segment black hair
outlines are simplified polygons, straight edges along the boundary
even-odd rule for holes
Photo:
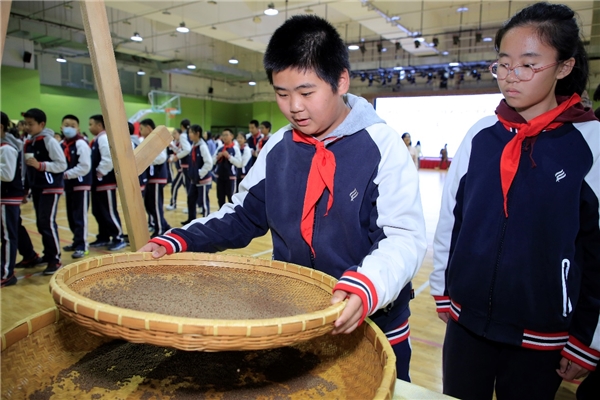
[[[575,17],[574,11],[566,5],[541,2],[527,7],[518,12],[499,29],[495,38],[495,48],[498,53],[503,36],[510,30],[517,27],[533,26],[542,42],[552,47],[557,51],[558,61],[565,61],[572,57],[575,59],[575,64],[570,74],[562,79],[558,80],[555,91],[555,95],[570,96],[574,93],[581,95],[587,86],[589,70],[588,57],[581,38],[579,26]]]
[[[221,134],[226,131],[230,132],[232,135],[233,136],[234,136],[233,131],[231,129],[227,128],[226,128],[222,130],[221,133]]]
[[[203,131],[202,127],[200,125],[196,124],[190,126],[190,130],[201,135],[202,135]]]
[[[595,117],[596,115],[596,118],[600,120],[600,107],[599,107],[594,111]]]
[[[37,108],[31,108],[22,115],[26,118],[31,118],[35,120],[38,124],[44,122],[42,123],[46,123],[47,119],[46,114],[41,110]]]
[[[3,112],[0,112],[0,123],[3,127],[5,132],[9,132],[8,131],[10,127],[10,120],[7,114]]]
[[[101,114],[91,115],[90,119],[94,120],[96,123],[100,123],[101,124],[103,128],[105,128],[104,119],[102,115]]]
[[[181,121],[180,126],[182,126],[184,127],[186,131],[190,128],[191,123],[189,119],[186,118]]]
[[[261,125],[265,126],[265,128],[266,128],[270,131],[272,127],[271,123],[268,121],[265,121],[261,122]]]
[[[130,136],[135,134],[135,129],[134,125],[130,122],[128,120],[128,128]]]
[[[173,129],[179,133],[180,134],[184,132],[179,128],[175,128]]]
[[[207,139],[212,139],[213,135],[211,131],[206,131]]]
[[[71,119],[76,121],[79,126],[80,121],[79,120],[76,116],[71,114],[67,114],[62,118],[61,122],[64,122],[65,119]]]
[[[410,133],[406,132],[402,134],[401,138],[404,139],[407,135],[410,136]],[[412,145],[412,141],[411,142],[410,140],[409,145]]]
[[[345,70],[350,71],[350,65],[347,47],[337,31],[327,20],[313,15],[297,15],[290,18],[274,32],[269,42],[264,56],[263,63],[270,83],[273,84],[273,73],[282,71],[289,68],[294,68],[300,71],[314,71],[319,78],[330,84],[333,92],[337,94],[339,78]]]
[[[143,119],[140,123],[140,125],[150,126],[153,131],[156,127],[156,126],[153,120],[149,118],[145,119]]]
[[[253,124],[256,128],[259,128],[259,124],[258,120],[254,119],[250,121],[249,124]]]

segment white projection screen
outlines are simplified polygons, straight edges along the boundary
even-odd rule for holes
[[[489,115],[493,115],[496,108],[503,97],[501,93],[493,94],[457,95],[409,97],[388,97],[376,98],[375,105],[377,114],[400,134],[408,131],[411,135],[413,147],[420,140],[423,157],[440,157],[440,150],[447,143],[448,156],[452,158],[469,128],[480,119]]]

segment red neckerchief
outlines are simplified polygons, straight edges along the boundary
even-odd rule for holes
[[[566,122],[583,122],[596,119],[592,111],[584,109],[580,102],[580,96],[576,93],[569,97],[557,96],[558,106],[536,117],[529,121],[527,121],[503,100],[497,108],[496,113],[499,119],[507,130],[516,129],[516,134],[505,146],[501,156],[500,165],[500,170],[502,189],[504,200],[504,208],[505,216],[508,217],[507,202],[507,198],[508,192],[518,169],[522,144],[525,139],[531,137],[535,137],[545,130],[552,130],[561,126]]]
[[[227,153],[227,149],[233,148],[234,147],[234,143],[233,142],[231,143],[223,146],[222,152]],[[223,162],[226,159],[223,157],[219,159],[218,162],[219,163]]]
[[[64,143],[65,147],[64,148],[64,153],[67,160],[69,162],[71,161],[70,150],[70,146],[74,144],[77,140],[84,139],[82,135],[78,133],[73,138],[69,139],[65,139],[63,143]]]
[[[329,197],[325,217],[333,205],[334,187],[334,178],[336,166],[336,162],[334,154],[325,147],[326,142],[317,140],[311,136],[304,134],[293,129],[293,142],[302,143],[314,146],[316,150],[312,160],[308,176],[300,226],[301,235],[309,246],[314,257],[315,253],[312,243],[314,224],[314,217],[317,203],[326,188],[329,192]],[[327,144],[339,139],[339,137],[327,141]]]
[[[195,144],[192,146],[191,157],[193,165],[195,165],[196,157],[196,147],[199,147],[199,144]]]

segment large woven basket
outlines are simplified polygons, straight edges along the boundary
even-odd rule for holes
[[[222,352],[189,352],[142,344],[136,344],[89,334],[86,329],[59,314],[57,308],[52,308],[31,316],[2,334],[1,373],[1,399],[203,399],[230,399],[234,398],[289,399],[321,398],[332,399],[391,399],[394,392],[395,378],[395,356],[387,339],[375,324],[368,320],[350,335],[326,335],[289,347],[271,350]]]
[[[210,351],[267,349],[289,345],[323,335],[333,329],[333,323],[340,315],[346,302],[330,305],[332,289],[336,282],[334,278],[319,271],[292,264],[255,258],[216,254],[192,253],[181,253],[154,260],[149,253],[121,253],[91,258],[71,264],[58,271],[50,281],[51,293],[60,312],[95,334],[124,339],[130,342],[168,346],[183,350]]]

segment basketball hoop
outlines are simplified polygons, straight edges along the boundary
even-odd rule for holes
[[[175,108],[165,108],[165,113],[169,119],[174,119],[176,114],[177,109]]]

